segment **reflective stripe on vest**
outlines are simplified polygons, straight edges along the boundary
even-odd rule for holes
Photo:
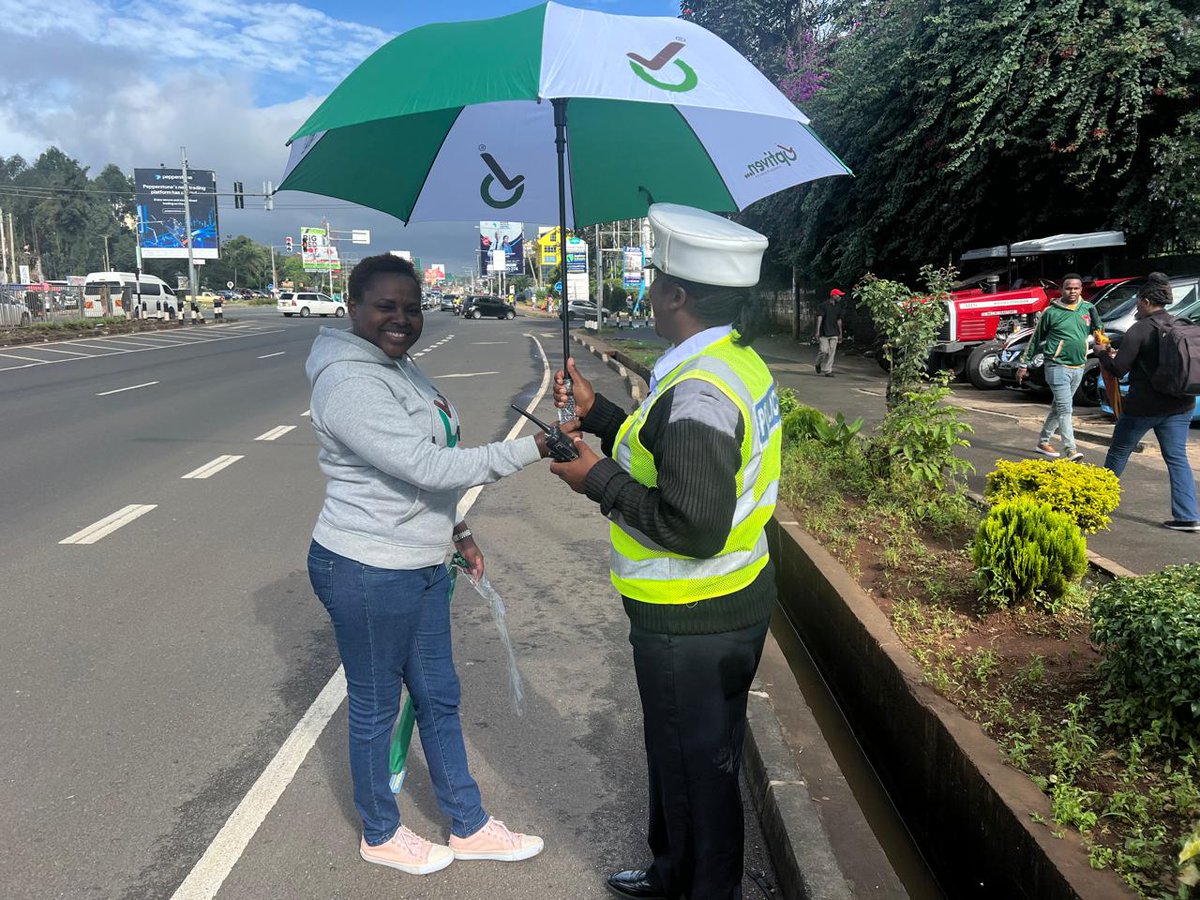
[[[654,394],[622,424],[614,444],[613,458],[640,483],[648,487],[657,486],[657,471],[652,454],[643,446],[639,435],[657,398],[686,378],[702,379],[716,387],[735,404],[741,414],[744,432],[740,449],[741,461],[735,480],[737,498],[730,532],[723,547],[712,558],[693,558],[670,552],[617,515],[610,527],[612,582],[621,594],[642,602],[684,604],[726,595],[749,586],[769,560],[764,527],[775,509],[780,469],[781,433],[777,390],[768,368],[752,349],[735,345],[728,336],[683,362],[660,381]]]

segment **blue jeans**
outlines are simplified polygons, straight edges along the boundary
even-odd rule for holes
[[[1073,452],[1076,448],[1072,419],[1073,409],[1073,398],[1081,383],[1084,371],[1083,367],[1075,368],[1047,363],[1044,369],[1045,380],[1053,395],[1052,403],[1041,430],[1040,443],[1048,444],[1056,431],[1061,433],[1065,450]]]
[[[1157,416],[1132,416],[1121,413],[1115,426],[1110,447],[1103,465],[1119,476],[1123,473],[1129,457],[1142,437],[1152,429],[1160,445],[1160,452],[1167,466],[1170,485],[1172,518],[1178,521],[1200,521],[1194,477],[1187,455],[1188,430],[1192,419],[1192,410],[1178,414]]]
[[[355,805],[363,821],[363,835],[370,846],[389,840],[400,826],[398,807],[389,787],[391,736],[399,714],[402,681],[412,696],[422,746],[439,806],[451,821],[451,832],[460,837],[470,836],[487,822],[478,785],[469,773],[459,713],[460,685],[452,660],[449,607],[450,578],[444,565],[408,570],[390,570],[365,565],[332,552],[313,541],[307,559],[312,588],[329,613],[346,676],[349,707],[349,754]]]

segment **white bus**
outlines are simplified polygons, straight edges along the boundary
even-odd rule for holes
[[[179,316],[179,303],[173,289],[158,277],[142,273],[140,281],[135,273],[124,272],[97,272],[86,275],[84,290],[84,317],[101,317],[106,316],[152,318],[166,319]],[[104,288],[107,288],[108,304],[106,308]]]

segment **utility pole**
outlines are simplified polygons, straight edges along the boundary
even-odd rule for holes
[[[181,147],[181,153],[185,225],[188,255],[189,293],[189,301],[190,321],[194,324],[197,299],[197,282],[193,251],[193,237],[191,223],[188,165],[186,153],[186,147]]]
[[[274,245],[270,245],[272,279],[271,283],[272,287],[271,293],[273,294],[278,288],[278,282],[276,269],[275,250]]]
[[[13,215],[11,211],[8,214],[9,239],[8,244],[12,258],[12,280],[14,283],[18,281],[19,277],[17,247],[15,240],[15,232],[13,222]],[[0,220],[0,229],[3,229],[3,222]]]
[[[111,271],[110,257],[109,254],[109,235],[103,235],[104,247],[104,261],[105,271]]]
[[[0,208],[0,282],[9,282],[8,269],[8,255],[6,235],[3,226],[3,212]]]

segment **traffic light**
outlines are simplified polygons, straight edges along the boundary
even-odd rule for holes
[[[285,237],[285,248],[287,253],[293,253],[293,239],[290,235]]]
[[[235,209],[240,209],[244,208],[244,198],[243,183],[239,181],[235,181],[233,184],[234,190]]]

